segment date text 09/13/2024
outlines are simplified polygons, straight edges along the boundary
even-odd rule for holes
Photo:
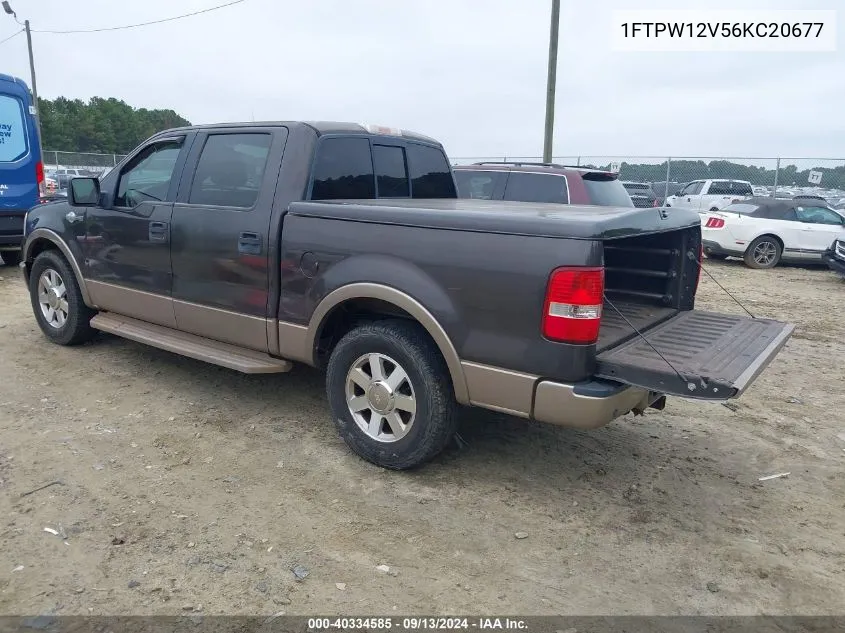
[[[461,617],[406,617],[402,618],[380,617],[335,617],[333,618],[309,618],[308,623],[308,629],[314,631],[343,630],[402,630],[407,631],[430,630],[527,630],[527,624],[523,619],[502,617],[479,617],[475,618]]]

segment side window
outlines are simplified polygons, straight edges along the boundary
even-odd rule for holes
[[[750,184],[746,183],[738,182],[732,182],[732,189],[731,193],[738,196],[753,196],[753,190]]]
[[[567,181],[565,177],[554,175],[511,172],[507,182],[504,199],[515,201],[560,203],[568,203]]]
[[[344,137],[323,139],[319,144],[314,169],[311,200],[344,199],[375,199],[375,180],[369,142],[368,138]]]
[[[459,197],[463,198],[482,199],[488,200],[493,199],[498,185],[500,187],[501,180],[504,172],[486,171],[457,170],[454,172],[457,185]]]
[[[378,194],[378,198],[406,198],[410,196],[409,181],[404,148],[395,146],[373,145],[373,161],[375,170]]]
[[[701,190],[704,184],[703,181],[696,181],[689,184],[680,191],[677,195],[680,196],[684,196],[697,195]]]
[[[133,208],[144,201],[161,201],[166,198],[177,159],[181,150],[182,140],[164,142],[151,145],[144,149],[123,171],[120,176],[114,206]]]
[[[731,191],[730,187],[730,183],[726,182],[712,182],[708,190],[708,195],[730,195]]]
[[[254,205],[258,197],[265,169],[272,136],[266,133],[242,133],[240,134],[214,134],[208,136],[200,155],[189,194],[188,204],[249,208]]]
[[[440,148],[409,143],[407,147],[409,168],[412,182],[412,198],[456,198],[457,195],[451,169],[445,155]]]
[[[27,132],[22,101],[10,95],[0,95],[0,163],[16,161],[27,154]]]
[[[799,221],[807,223],[831,225],[843,225],[843,219],[840,215],[833,211],[822,207],[796,207],[795,210]]]

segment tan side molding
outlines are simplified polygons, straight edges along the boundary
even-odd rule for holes
[[[36,228],[27,238],[23,248],[23,257],[24,261],[28,261],[33,246],[37,240],[45,239],[57,246],[71,267],[79,287],[84,303],[89,307],[96,307],[92,302],[87,285],[79,265],[66,242],[56,233],[50,229],[42,228]]]
[[[374,283],[353,283],[334,290],[325,297],[316,308],[307,327],[283,322],[279,323],[279,350],[281,356],[310,364],[315,365],[315,345],[319,331],[330,312],[345,301],[357,299],[376,299],[384,301],[404,310],[422,325],[432,338],[446,361],[457,401],[462,404],[470,404],[469,393],[458,353],[445,331],[433,315],[416,299],[394,288]]]

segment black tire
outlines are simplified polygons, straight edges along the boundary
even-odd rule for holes
[[[759,237],[752,241],[745,253],[743,258],[747,266],[756,269],[767,269],[775,267],[780,261],[782,254],[782,248],[778,239],[769,235],[765,235]]]
[[[29,288],[33,312],[43,333],[53,342],[62,345],[77,345],[90,340],[97,332],[88,325],[95,312],[85,305],[75,276],[70,266],[61,254],[53,250],[47,250],[38,255],[32,265],[29,277]],[[51,271],[58,274],[65,288],[65,299],[67,303],[67,315],[63,324],[59,326],[49,323],[41,308],[39,297],[39,287],[41,276]]]
[[[14,267],[19,265],[22,259],[21,251],[0,251],[0,258],[2,256],[3,264],[8,267]]]
[[[424,464],[440,453],[455,434],[458,408],[446,363],[424,329],[416,323],[397,320],[384,320],[361,325],[347,333],[339,342],[333,351],[328,364],[327,379],[327,394],[333,417],[339,433],[350,448],[362,458],[384,468],[399,470],[409,469]],[[397,388],[411,389],[416,405],[416,411],[405,436],[391,441],[383,441],[370,436],[356,421],[347,402],[347,379],[351,370],[369,354],[381,354],[391,360],[407,374],[408,381]],[[391,372],[389,361],[385,367],[385,375]],[[393,429],[381,422],[379,428]],[[362,413],[374,413],[370,408]]]

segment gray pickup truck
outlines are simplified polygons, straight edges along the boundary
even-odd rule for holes
[[[49,339],[64,346],[86,342],[99,330],[246,373],[287,373],[295,362],[326,368],[328,401],[339,433],[357,454],[386,468],[403,469],[421,464],[439,453],[454,434],[460,404],[571,427],[595,428],[629,412],[664,406],[666,394],[717,401],[737,397],[775,356],[793,330],[789,324],[693,310],[701,257],[700,219],[696,212],[459,199],[446,155],[437,141],[405,131],[341,123],[282,122],[188,127],[165,131],[147,140],[103,179],[74,178],[68,199],[35,207],[26,216],[22,266],[38,325]]]

